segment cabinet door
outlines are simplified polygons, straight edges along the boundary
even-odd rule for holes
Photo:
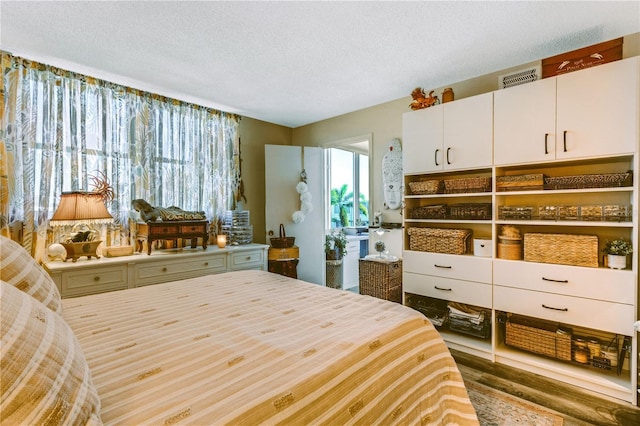
[[[405,113],[403,116],[403,172],[406,174],[443,170],[443,105],[437,105],[422,110]]]
[[[444,104],[444,142],[443,146],[444,164],[444,169],[461,169],[488,166],[492,166],[493,120],[493,92],[467,98]]]
[[[556,79],[552,78],[545,79],[494,92],[494,164],[499,165],[554,160],[555,154]]]
[[[627,59],[563,75],[557,77],[557,159],[578,158],[610,154],[631,153],[635,151],[638,135],[637,121],[639,112],[638,103],[638,86],[639,74],[638,57]]]

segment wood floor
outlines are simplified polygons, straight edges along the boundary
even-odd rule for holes
[[[545,407],[562,415],[565,426],[604,425],[640,425],[640,408],[630,404],[602,397],[582,389],[553,381],[541,376],[507,366],[492,363],[486,360],[452,349],[451,351],[465,380],[473,381],[513,395]]]

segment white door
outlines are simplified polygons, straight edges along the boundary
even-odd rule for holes
[[[298,278],[313,283],[325,285],[325,263],[324,246],[325,224],[325,208],[324,189],[325,181],[323,148],[274,145],[265,145],[265,215],[266,243],[271,236],[279,236],[280,223],[284,225],[287,236],[295,237],[295,244],[299,249],[299,261],[297,269]],[[303,160],[307,178],[307,185],[310,193],[313,210],[299,223],[293,223],[292,214],[301,208],[300,195],[296,190],[296,185],[300,182]]]

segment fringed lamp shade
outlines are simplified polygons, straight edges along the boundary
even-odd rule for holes
[[[114,219],[108,211],[100,194],[92,192],[75,191],[73,192],[65,192],[61,194],[60,204],[49,222],[56,225],[73,225],[79,222],[89,224],[110,223]]]

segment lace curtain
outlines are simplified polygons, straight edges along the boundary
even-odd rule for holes
[[[190,211],[204,211],[213,224],[225,211],[234,207],[235,194],[239,184],[239,116],[155,95],[27,60],[2,52],[2,83],[0,99],[0,228],[6,236],[10,222],[23,221],[23,246],[38,259],[43,259],[49,220],[59,201],[61,192],[80,190],[93,191],[91,177],[104,174],[113,188],[116,197],[108,206],[118,232],[114,234],[112,245],[129,244],[129,219],[138,215],[131,207],[131,200],[141,198],[156,206],[177,206]]]

